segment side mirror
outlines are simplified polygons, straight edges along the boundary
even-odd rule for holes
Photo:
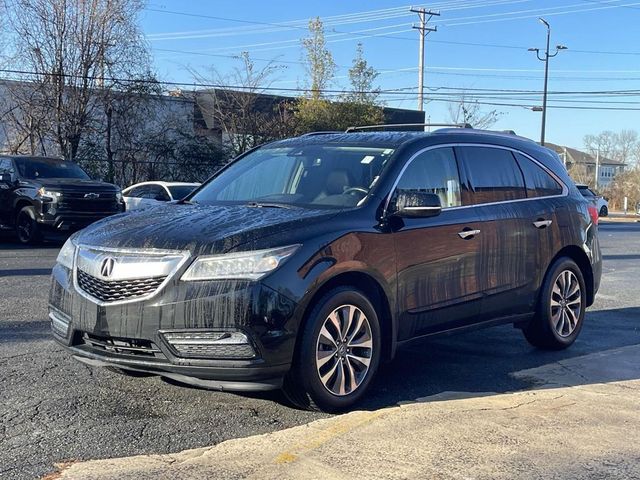
[[[440,215],[442,208],[440,197],[436,194],[413,190],[402,190],[397,194],[395,215],[402,217],[430,217]]]
[[[0,183],[11,186],[13,184],[12,179],[12,177],[10,173],[0,173]]]

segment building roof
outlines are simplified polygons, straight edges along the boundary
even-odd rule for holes
[[[545,146],[553,150],[560,155],[566,155],[566,163],[596,165],[596,158],[591,154],[569,147],[559,145],[547,142],[545,142]],[[598,161],[599,165],[621,166],[625,166],[626,164],[620,161],[600,156]]]
[[[228,101],[230,95],[236,95],[244,93],[248,95],[255,95],[255,102],[254,106],[257,111],[264,113],[274,112],[275,107],[284,103],[296,104],[297,99],[293,97],[261,93],[251,93],[225,89],[208,89],[195,91],[195,96],[197,108],[196,119],[202,122],[207,129],[212,129],[219,128],[216,124],[213,113],[215,110],[215,101],[222,102]],[[385,123],[391,124],[402,123],[424,123],[425,114],[421,111],[386,107],[382,107]]]

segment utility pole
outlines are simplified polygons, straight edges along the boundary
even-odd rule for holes
[[[433,16],[440,16],[440,12],[435,12],[421,7],[417,8],[411,7],[410,11],[419,15],[420,25],[413,25],[412,28],[419,30],[419,42],[418,93],[418,111],[424,111],[424,60],[425,38],[428,33],[437,31],[437,27],[428,27],[427,24]]]
[[[595,175],[595,179],[594,186],[596,191],[598,190],[599,174],[600,153],[600,149],[599,145],[597,150],[596,157],[596,162]]]
[[[545,142],[546,119],[547,105],[548,79],[549,59],[554,57],[558,54],[560,50],[564,50],[568,47],[561,45],[557,45],[554,53],[550,55],[550,34],[551,30],[548,22],[544,18],[540,17],[539,20],[547,28],[546,47],[545,54],[543,58],[540,57],[539,50],[538,48],[530,48],[529,51],[535,51],[537,58],[541,61],[545,62],[544,87],[543,96],[542,116],[541,135],[540,145],[544,146]]]

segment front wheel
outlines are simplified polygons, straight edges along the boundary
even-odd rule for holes
[[[39,226],[36,220],[35,209],[30,206],[24,206],[18,213],[16,219],[16,231],[18,239],[22,244],[29,245],[37,244],[41,241],[42,237]]]
[[[586,290],[583,275],[579,267],[571,258],[561,257],[553,263],[546,275],[541,290],[536,315],[532,321],[523,331],[526,338],[532,345],[542,349],[558,350],[566,348],[575,341],[582,327],[586,306]]]
[[[380,359],[381,341],[379,319],[374,307],[363,293],[349,288],[341,287],[327,293],[315,305],[306,319],[302,329],[299,347],[296,352],[292,369],[285,379],[283,390],[288,399],[296,406],[301,408],[331,412],[347,409],[360,400],[368,389],[376,373]]]

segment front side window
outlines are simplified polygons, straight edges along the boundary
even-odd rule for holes
[[[54,178],[69,179],[87,179],[91,178],[77,164],[67,161],[54,159],[36,158],[16,158],[15,162],[19,173],[22,178],[34,180],[43,178],[48,179]]]
[[[0,158],[0,173],[11,173],[12,168],[12,164],[10,159],[6,158]]]
[[[551,175],[533,161],[521,154],[515,152],[515,156],[525,179],[527,198],[559,195],[562,194],[563,188]]]
[[[410,190],[438,194],[443,208],[461,206],[461,194],[459,174],[456,159],[452,148],[439,148],[423,152],[414,158],[412,162],[406,168],[398,182],[397,191]]]
[[[218,204],[268,203],[274,205],[308,206],[318,208],[354,207],[363,202],[394,150],[390,148],[327,144],[323,145],[306,145],[287,147],[264,147],[250,153],[228,167],[187,200],[195,203]]]
[[[466,178],[469,184],[469,191],[465,190],[465,197],[462,202],[466,205],[472,205],[516,200],[526,198],[526,194],[523,176],[511,151],[499,148],[487,147],[456,147],[456,153],[460,155]]]
[[[174,200],[178,200],[182,199],[191,193],[198,186],[192,185],[174,185],[167,187],[170,193]]]

